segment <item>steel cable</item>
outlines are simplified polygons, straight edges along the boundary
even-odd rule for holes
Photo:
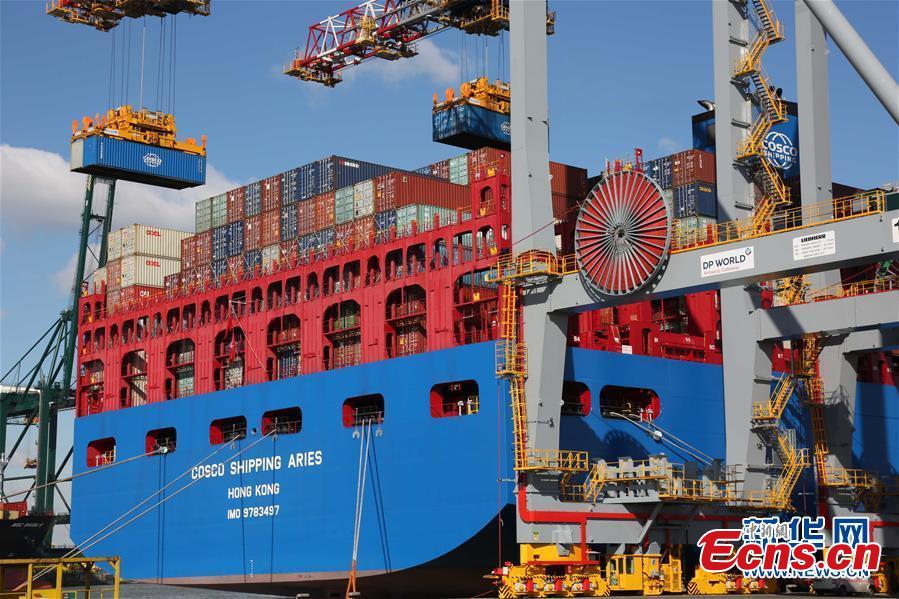
[[[230,445],[224,442],[221,446],[191,466],[171,481],[151,494],[101,529],[68,551],[62,558],[71,557],[77,553],[82,553],[166,502],[191,486],[205,478],[201,477],[196,478],[173,493],[107,533],[103,534],[117,523],[186,476],[196,467],[202,464]],[[232,460],[277,432],[274,429],[268,433],[264,434],[257,440],[225,460],[226,464]],[[34,575],[33,581],[52,570],[52,567]]]

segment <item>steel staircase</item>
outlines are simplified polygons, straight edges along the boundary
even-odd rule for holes
[[[584,472],[588,469],[588,452],[528,448],[528,423],[525,384],[528,370],[527,359],[527,348],[524,342],[519,341],[518,302],[518,283],[533,277],[559,276],[560,263],[556,261],[555,257],[546,253],[528,252],[518,257],[505,258],[500,261],[492,281],[500,283],[500,338],[496,345],[496,373],[498,377],[507,379],[509,383],[513,425],[513,445],[514,465],[515,471],[547,471],[567,473]]]
[[[805,394],[812,421],[814,460],[818,485],[825,488],[848,489],[857,501],[862,502],[868,511],[875,511],[884,495],[884,486],[878,474],[860,469],[850,469],[834,467],[828,464],[829,450],[824,414],[825,397],[822,380],[819,376],[818,359],[821,349],[819,341],[814,335],[807,335],[803,340],[801,371],[806,380]]]
[[[783,25],[772,12],[766,0],[752,0],[752,6],[757,17],[757,35],[738,61],[734,71],[734,77],[753,89],[759,108],[759,113],[745,137],[737,146],[736,159],[750,169],[760,180],[764,196],[757,202],[752,225],[753,231],[760,232],[769,230],[772,217],[777,207],[790,202],[789,190],[784,184],[777,170],[769,164],[764,155],[763,141],[773,125],[786,121],[785,105],[775,94],[769,80],[762,70],[761,59],[769,46],[785,39]]]

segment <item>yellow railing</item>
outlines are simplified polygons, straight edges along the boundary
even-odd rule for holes
[[[526,463],[523,469],[528,470],[571,472],[583,472],[587,471],[589,463],[588,451],[572,451],[552,449],[529,449],[526,453]]]
[[[499,339],[496,344],[496,374],[499,376],[524,376],[527,372],[527,347],[523,342],[507,339]]]
[[[858,489],[864,488],[868,489],[882,486],[879,477],[875,474],[869,471],[858,469],[848,469],[829,467],[827,469],[827,485],[838,487],[850,487]]]
[[[899,276],[890,276],[845,284],[841,282],[824,288],[808,291],[801,297],[791,302],[784,297],[778,306],[807,303],[865,295],[875,293],[899,290]]]
[[[776,212],[771,217],[767,227],[761,229],[757,226],[753,217],[710,225],[700,230],[675,229],[672,236],[671,253],[677,253],[703,247],[711,247],[834,222],[842,221],[883,212],[885,208],[884,191],[876,190],[837,199]]]
[[[496,282],[542,276],[549,276],[554,277],[563,276],[577,272],[577,263],[575,255],[571,254],[565,255],[558,255],[552,252],[541,250],[531,250],[517,254],[509,254],[501,256],[498,260],[495,269],[488,273],[486,278],[487,282]]]
[[[753,405],[753,419],[766,420],[779,420],[782,413],[787,403],[795,388],[795,380],[793,376],[787,373],[783,373],[779,379],[771,396],[768,401],[762,402],[755,402]]]

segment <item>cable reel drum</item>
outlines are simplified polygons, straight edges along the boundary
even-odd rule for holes
[[[672,207],[656,182],[642,172],[629,170],[608,174],[591,190],[582,205],[577,218],[575,236],[575,253],[582,282],[590,294],[598,300],[607,300],[635,294],[655,285],[666,267],[671,243]]]

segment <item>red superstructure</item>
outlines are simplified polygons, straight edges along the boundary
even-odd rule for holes
[[[165,290],[154,297],[121,304],[107,314],[105,288],[83,297],[78,388],[78,415],[83,415],[407,355],[497,339],[497,290],[483,276],[500,254],[511,250],[510,186],[507,165],[501,165],[493,175],[471,182],[471,218],[451,224],[425,223],[406,236],[377,240],[369,235],[366,243],[341,248],[333,247],[313,257],[284,259],[269,271],[233,272],[219,280],[191,280],[182,288]],[[716,292],[707,292],[684,298],[647,302],[583,314],[571,319],[571,346],[720,363]],[[586,186],[586,171],[554,165],[558,221],[555,226],[563,247],[570,247],[576,197]]]

